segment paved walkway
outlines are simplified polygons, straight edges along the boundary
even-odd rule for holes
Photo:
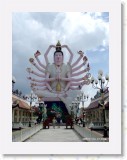
[[[80,142],[82,141],[80,136],[78,135],[77,134],[73,129],[66,129],[65,126],[61,126],[59,129],[57,126],[54,130],[52,126],[51,125],[49,129],[43,129],[34,135],[30,138],[25,141],[26,142]]]

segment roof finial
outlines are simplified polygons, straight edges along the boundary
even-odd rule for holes
[[[59,39],[56,45],[56,47],[61,47],[61,46]]]
[[[56,51],[61,51],[61,45],[59,39],[56,45]]]

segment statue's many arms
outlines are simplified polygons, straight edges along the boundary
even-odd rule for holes
[[[72,62],[73,58],[73,54],[69,47],[66,45],[61,45],[59,41],[56,45],[50,45],[44,55],[44,59],[46,63],[46,65],[40,61],[39,56],[42,54],[38,51],[34,54],[36,61],[32,58],[29,59],[30,63],[40,72],[37,72],[31,69],[32,68],[27,68],[28,73],[33,75],[32,76],[27,78],[30,80],[31,88],[38,97],[42,98],[46,98],[50,99],[51,98],[55,100],[56,98],[62,100],[65,104],[68,109],[69,102],[70,104],[74,98],[80,93],[80,89],[81,89],[83,85],[88,85],[90,84],[89,75],[91,75],[86,72],[89,72],[90,68],[88,61],[88,59],[84,54],[82,51],[78,51],[79,57],[73,64]],[[68,51],[70,55],[69,61],[66,64],[63,62],[64,58],[64,53],[62,52],[62,48],[66,48]],[[55,48],[54,57],[54,63],[50,64],[48,59],[48,55],[50,52],[51,48]],[[83,67],[86,66],[85,69],[81,70],[82,66]],[[36,76],[40,78],[32,78]],[[80,77],[81,78],[76,78],[76,77]],[[82,63],[78,63],[82,61]]]

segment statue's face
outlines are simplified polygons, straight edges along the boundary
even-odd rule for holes
[[[54,63],[57,65],[61,65],[63,62],[63,56],[61,52],[56,52],[54,56]]]

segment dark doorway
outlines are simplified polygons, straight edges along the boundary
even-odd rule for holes
[[[50,120],[51,122],[54,116],[55,118],[57,115],[58,114],[62,115],[61,116],[62,122],[65,123],[66,116],[68,116],[69,115],[65,105],[63,102],[59,101],[54,101],[48,102],[46,101],[43,103],[47,104],[47,116]]]

